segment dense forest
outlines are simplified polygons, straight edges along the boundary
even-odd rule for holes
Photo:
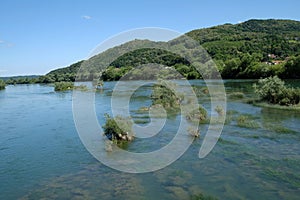
[[[200,29],[191,31],[185,34],[198,42],[208,53],[216,64],[221,74],[222,78],[228,79],[243,78],[254,78],[267,77],[276,75],[282,78],[300,78],[300,22],[291,20],[271,20],[251,20],[237,24],[226,24],[209,28]],[[81,61],[64,68],[54,70],[43,76],[27,79],[14,79],[6,80],[6,84],[27,83],[50,83],[64,81],[87,80],[101,79],[104,80],[117,80],[129,71],[141,65],[151,63],[155,63],[174,68],[183,76],[189,79],[196,79],[203,77],[187,60],[176,54],[162,49],[157,49],[157,47],[164,42],[154,42],[147,40],[134,40],[132,41],[110,49],[93,57],[86,61]],[[137,69],[133,72],[146,79],[151,77],[143,77],[147,73],[147,69]],[[180,50],[181,46],[176,44],[179,38],[167,42],[168,45]],[[75,76],[82,65],[85,69],[89,66],[89,70],[80,70],[79,76]],[[177,78],[171,76],[168,78]],[[116,57],[117,59],[110,59]]]

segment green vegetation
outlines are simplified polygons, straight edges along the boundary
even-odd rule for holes
[[[198,129],[196,129],[192,127],[188,127],[188,130],[187,130],[190,135],[195,138],[198,138],[200,135],[200,130]]]
[[[80,61],[78,62],[73,64],[67,67],[54,70],[48,73],[44,76],[40,77],[38,81],[41,83],[46,83],[63,82],[61,81],[68,82],[74,82],[76,78],[76,76],[77,73],[81,66],[83,62],[84,61]],[[78,78],[77,80],[83,79],[85,78],[89,80],[93,80],[93,77],[91,77],[88,75],[85,76],[87,77],[77,77]]]
[[[286,87],[285,82],[280,79],[276,76],[267,78],[263,79],[260,79],[257,84],[254,85],[255,91],[260,97],[262,101],[264,101],[273,104],[277,104],[286,106],[290,106],[299,104],[300,100],[300,89],[297,89]]]
[[[118,68],[111,66],[107,68],[102,74],[102,80],[107,81],[114,81],[118,80],[123,76],[129,71],[133,68],[131,67],[122,67]]]
[[[55,83],[54,84],[55,88],[53,89],[56,91],[63,91],[70,90],[74,89],[83,91],[87,91],[88,89],[86,85],[83,85],[75,86],[73,82],[57,82]]]
[[[74,83],[72,82],[57,82],[53,85],[55,86],[54,89],[56,91],[61,91],[72,90],[74,87]]]
[[[38,81],[40,76],[34,75],[29,75],[27,76],[20,76],[6,77],[0,78],[3,80],[4,80],[7,85],[22,84],[32,84],[40,82]]]
[[[271,20],[251,20],[234,25],[230,24],[221,25],[209,28],[194,30],[184,34],[199,42],[199,43],[209,54],[216,64],[223,78],[227,79],[250,78],[261,78],[272,76],[277,76],[281,78],[300,78],[300,22],[291,20]],[[107,81],[118,80],[128,72],[133,69],[130,79],[156,79],[155,75],[159,74],[160,78],[169,79],[181,78],[178,74],[172,73],[167,68],[170,67],[174,69],[187,79],[198,79],[212,76],[209,65],[201,67],[204,74],[201,75],[192,64],[177,54],[163,50],[163,46],[167,45],[172,49],[176,49],[176,53],[184,49],[189,49],[189,44],[181,44],[180,37],[166,43],[162,42],[155,42],[147,40],[134,40],[116,47],[110,49],[93,57],[88,60],[77,62],[67,67],[54,70],[43,76],[29,77],[17,77],[9,79],[5,79],[6,84],[23,84],[64,82],[85,81],[102,80]],[[160,69],[159,73],[154,73],[151,67],[139,69],[139,65],[154,63],[166,66],[165,69]],[[290,104],[290,102],[283,100],[282,104]],[[128,49],[133,50],[128,53]],[[158,49],[161,45],[162,49]]]
[[[274,76],[276,75],[282,78],[300,78],[300,22],[291,20],[251,20],[234,25],[230,24],[226,24],[209,28],[194,30],[185,34],[198,42],[204,47],[215,62],[223,78],[256,78]],[[198,79],[202,77],[194,67],[189,62],[178,55],[161,49],[154,48],[152,47],[166,44],[162,42],[154,42],[147,40],[134,40],[108,50],[91,58],[85,62],[81,61],[68,67],[52,71],[45,76],[41,77],[38,81],[44,83],[75,80],[75,76],[81,64],[88,67],[82,69],[77,78],[79,80],[90,80],[102,78],[104,80],[116,80],[123,76],[128,70],[144,64],[155,63],[174,68],[185,77],[189,79]],[[181,44],[179,38],[167,42],[167,45],[179,51],[184,48],[189,48],[188,44]],[[137,70],[135,73],[142,79],[151,79],[151,77],[145,76],[144,70]],[[123,55],[114,60],[112,59],[115,55]],[[128,49],[133,49],[127,54]]]
[[[153,91],[151,95],[152,101],[152,105],[161,105],[168,111],[179,111],[180,107],[180,103],[182,102],[183,98],[184,97],[180,94],[175,95],[176,86],[174,83],[165,81],[161,81],[158,83],[153,85]]]
[[[104,130],[104,135],[110,140],[117,143],[121,141],[132,141],[134,138],[133,130],[132,129],[132,125],[133,125],[130,119],[131,118],[127,118],[120,116],[116,116],[115,118],[111,118],[110,115],[106,114],[105,113],[106,124],[102,126]]]
[[[240,115],[239,117],[238,115],[237,121],[237,125],[240,127],[249,128],[253,128],[253,129],[261,127],[260,126],[260,125],[250,117],[247,115]]]
[[[269,176],[269,178],[273,180],[277,180],[281,182],[287,183],[293,187],[294,188],[299,188],[300,186],[300,178],[298,174],[296,175],[288,171],[285,171],[279,168],[275,169],[273,169],[269,167],[264,170],[264,174],[268,176]]]
[[[207,113],[206,109],[201,106],[198,107],[200,108],[193,110],[187,114],[186,119],[193,122],[202,122],[206,120],[207,120]]]
[[[217,198],[212,196],[205,195],[201,193],[200,194],[194,195],[191,196],[191,200],[217,200]]]
[[[298,104],[299,105],[294,105],[286,106],[275,104],[271,104],[266,102],[262,102],[252,101],[254,102],[249,102],[255,106],[257,106],[261,107],[274,109],[281,110],[287,110],[296,111],[300,111],[300,105]]]
[[[268,130],[273,131],[280,134],[296,134],[296,131],[290,129],[283,126],[279,124],[267,124],[263,126]]]
[[[245,97],[244,93],[240,92],[234,92],[230,94],[229,95],[229,99],[243,99]]]
[[[0,79],[0,90],[6,89],[5,88],[6,85],[4,81]]]
[[[224,114],[224,108],[222,106],[218,105],[217,105],[215,109],[215,110],[218,114],[219,116],[223,116]]]
[[[293,72],[296,68],[299,72],[299,67],[300,37],[300,22],[289,20],[250,20],[236,25],[226,24],[210,28],[195,30],[187,33],[187,35],[198,41],[208,52],[217,63],[223,78],[255,78],[272,76],[277,75],[287,78],[298,78],[300,73],[288,73],[290,69]],[[292,60],[287,63],[286,60]]]

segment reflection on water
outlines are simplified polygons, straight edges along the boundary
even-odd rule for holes
[[[227,109],[230,113],[230,119],[226,125],[219,141],[211,153],[206,158],[199,160],[198,153],[208,124],[201,124],[201,138],[194,141],[186,153],[178,160],[166,168],[152,173],[142,174],[130,174],[118,172],[108,168],[99,163],[85,150],[77,135],[72,117],[72,109],[71,92],[55,93],[53,87],[45,85],[19,85],[17,86],[8,86],[6,90],[0,92],[0,107],[1,111],[0,120],[0,199],[39,199],[43,198],[50,199],[189,199],[198,197],[202,194],[216,197],[220,199],[298,199],[300,192],[300,114],[296,112],[255,107],[240,100],[229,100]],[[169,118],[162,132],[155,137],[146,139],[139,139],[130,144],[126,149],[136,152],[146,152],[160,148],[173,138],[172,129],[176,128],[178,118]],[[110,113],[110,96],[115,82],[105,83],[103,91],[96,93],[96,106],[98,119],[100,124],[104,124],[103,113]],[[150,104],[149,94],[150,88],[148,84],[132,95],[130,106],[132,117],[139,119],[147,119],[147,114],[138,114],[132,111]],[[252,81],[225,81],[227,93],[241,91],[249,98],[253,96]],[[245,128],[238,125],[237,120],[240,115],[246,116],[260,125],[255,128]],[[209,100],[205,93],[201,94],[198,101],[209,110],[210,105]],[[206,85],[201,81],[190,81],[201,91]],[[136,83],[128,81],[127,85],[129,89]]]

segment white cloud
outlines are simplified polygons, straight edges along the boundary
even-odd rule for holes
[[[0,41],[0,47],[8,47],[9,48],[15,46],[13,43],[8,42],[1,40]]]
[[[12,43],[7,43],[7,45],[6,46],[10,48],[11,47],[16,46]]]
[[[88,20],[92,19],[92,17],[87,15],[83,15],[82,18]]]

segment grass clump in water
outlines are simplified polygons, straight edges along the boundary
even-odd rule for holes
[[[229,95],[229,99],[234,99],[232,100],[237,99],[243,99],[245,97],[244,93],[240,92],[234,92],[230,94]]]
[[[268,130],[273,131],[280,134],[294,134],[297,132],[293,130],[292,130],[281,125],[275,124],[277,125],[272,124],[269,124],[265,125],[265,128]]]
[[[202,122],[207,120],[207,113],[206,109],[201,106],[199,106],[198,109],[195,109],[188,113],[186,117],[186,119],[192,122]]]
[[[222,106],[218,105],[217,105],[215,109],[215,111],[220,115],[218,116],[223,116],[224,114],[224,108]]]
[[[202,193],[198,194],[192,195],[190,199],[193,200],[218,200],[218,199],[212,196],[205,195]]]
[[[260,126],[257,122],[252,119],[247,115],[241,115],[237,117],[237,125],[240,127],[248,128],[252,128],[255,129],[260,127]]]

